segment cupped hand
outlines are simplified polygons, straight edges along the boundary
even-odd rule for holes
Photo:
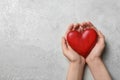
[[[84,63],[85,63],[85,61],[84,57],[83,57],[73,50],[68,43],[66,39],[66,37],[68,33],[69,32],[73,30],[80,30],[78,31],[82,30],[79,28],[79,24],[73,24],[69,25],[69,26],[64,37],[62,37],[62,48],[64,56],[71,62]]]
[[[103,34],[95,28],[95,26],[90,22],[84,22],[80,24],[82,25],[81,26],[83,29],[92,28],[96,31],[98,35],[98,39],[96,44],[93,49],[92,49],[90,53],[87,57],[86,60],[97,58],[100,58],[102,54],[103,49],[104,51],[105,43],[105,38]]]

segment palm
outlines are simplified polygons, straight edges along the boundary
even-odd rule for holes
[[[69,46],[69,50],[68,50],[67,54],[64,55],[71,61],[74,62],[78,60],[81,61],[81,57],[82,59],[84,58],[77,53]]]
[[[98,31],[99,38],[98,36],[98,40],[96,44],[90,53],[88,57],[92,57],[90,56],[95,57],[100,57],[105,46],[104,40],[104,36],[99,32]]]
[[[96,29],[96,31],[98,34],[98,39],[96,44],[92,50],[91,51],[87,58],[92,57],[100,57],[105,46],[104,39],[105,41],[104,36],[101,32],[97,30],[91,22],[84,22],[82,25],[82,26],[84,29],[89,28],[93,28],[95,31]]]
[[[64,55],[68,58],[69,61],[74,62],[79,61],[82,62],[80,61],[85,61],[85,59],[72,49],[69,45],[66,39],[66,36],[69,31],[73,30],[77,30],[78,24],[76,25],[71,24],[68,29],[65,35],[65,37],[63,37],[62,42],[62,46]]]

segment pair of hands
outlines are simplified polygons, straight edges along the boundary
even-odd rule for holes
[[[81,23],[73,24],[69,25],[69,26],[64,37],[62,37],[62,49],[65,57],[72,63],[83,63],[87,62],[92,59],[94,60],[96,58],[100,58],[100,57],[105,46],[105,39],[103,34],[95,28],[95,26],[90,22],[85,22]],[[90,53],[87,57],[86,59],[82,56],[81,56],[72,49],[69,45],[66,39],[67,34],[69,31],[76,30],[79,32],[83,31],[84,30],[88,28],[94,28],[92,29],[96,30],[96,31],[98,35],[98,40],[96,44],[93,49],[92,49]]]

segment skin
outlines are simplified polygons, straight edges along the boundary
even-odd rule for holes
[[[84,22],[82,23],[73,24],[69,25],[69,26],[64,37],[62,37],[62,48],[64,56],[69,60],[70,64],[69,63],[69,68],[67,76],[67,80],[82,80],[84,70],[85,64],[86,63],[88,64],[88,68],[89,67],[92,74],[95,80],[112,80],[103,62],[101,58],[102,52],[105,46],[105,38],[103,34],[95,28],[93,24],[90,22]],[[88,28],[93,28],[98,34],[98,40],[96,44],[89,54],[86,59],[75,52],[69,45],[66,39],[66,36],[69,31],[76,30],[79,32],[83,31],[84,30]]]
[[[69,63],[69,68],[67,76],[67,80],[82,80],[83,73],[85,64],[85,59],[81,56],[79,55],[71,48],[66,40],[66,36],[69,31],[74,30],[76,29],[78,25],[75,25],[71,24],[68,28],[66,32],[65,37],[62,38],[62,49],[65,57],[69,60],[70,64]]]

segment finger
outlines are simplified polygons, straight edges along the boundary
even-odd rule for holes
[[[85,27],[83,30],[89,29],[89,27]]]
[[[66,38],[62,37],[62,44],[65,50],[66,49],[67,51],[67,49],[71,49],[70,45],[69,44],[65,39]],[[65,46],[66,47],[64,47],[64,46]]]
[[[67,46],[66,41],[64,37],[62,37],[62,48],[63,52],[67,50],[68,49]]]
[[[89,21],[88,20],[87,24],[89,28],[92,28],[96,30],[97,31],[96,27]]]
[[[82,32],[83,30],[82,26],[81,28],[81,23],[79,23],[79,28],[77,30],[78,32]]]
[[[68,44],[67,43],[68,49],[68,50],[73,52],[76,53],[78,53]],[[68,54],[68,56],[69,56],[69,55]]]
[[[101,38],[105,38],[105,37],[100,30],[99,32],[98,30],[98,36]]]
[[[68,45],[68,49],[71,50],[73,50],[70,45]]]
[[[69,44],[70,43],[66,42],[67,44],[67,46],[69,50],[73,50]]]
[[[81,28],[82,26],[83,30],[85,30],[89,28],[87,22],[83,22]]]
[[[65,38],[66,38],[68,33],[73,29],[74,25],[75,24],[70,24],[68,27],[68,28],[65,34]]]
[[[74,23],[74,27],[73,30],[77,30],[79,28],[79,24],[77,22],[75,25]]]
[[[93,22],[88,21],[87,23],[91,26],[95,26],[91,23]]]
[[[105,38],[103,34],[102,35],[101,31],[98,31],[98,42],[105,46]]]
[[[92,27],[91,23],[90,22],[89,20],[87,23],[86,21],[86,24],[88,28]]]
[[[88,26],[87,22],[83,22],[81,28],[82,26],[83,31],[87,29],[89,29],[89,24]]]
[[[96,27],[89,21],[87,22],[88,28],[87,26],[88,30],[90,28],[94,29],[98,34],[98,31]]]
[[[85,28],[86,26],[87,28],[87,22],[82,22],[81,25],[81,27]]]

